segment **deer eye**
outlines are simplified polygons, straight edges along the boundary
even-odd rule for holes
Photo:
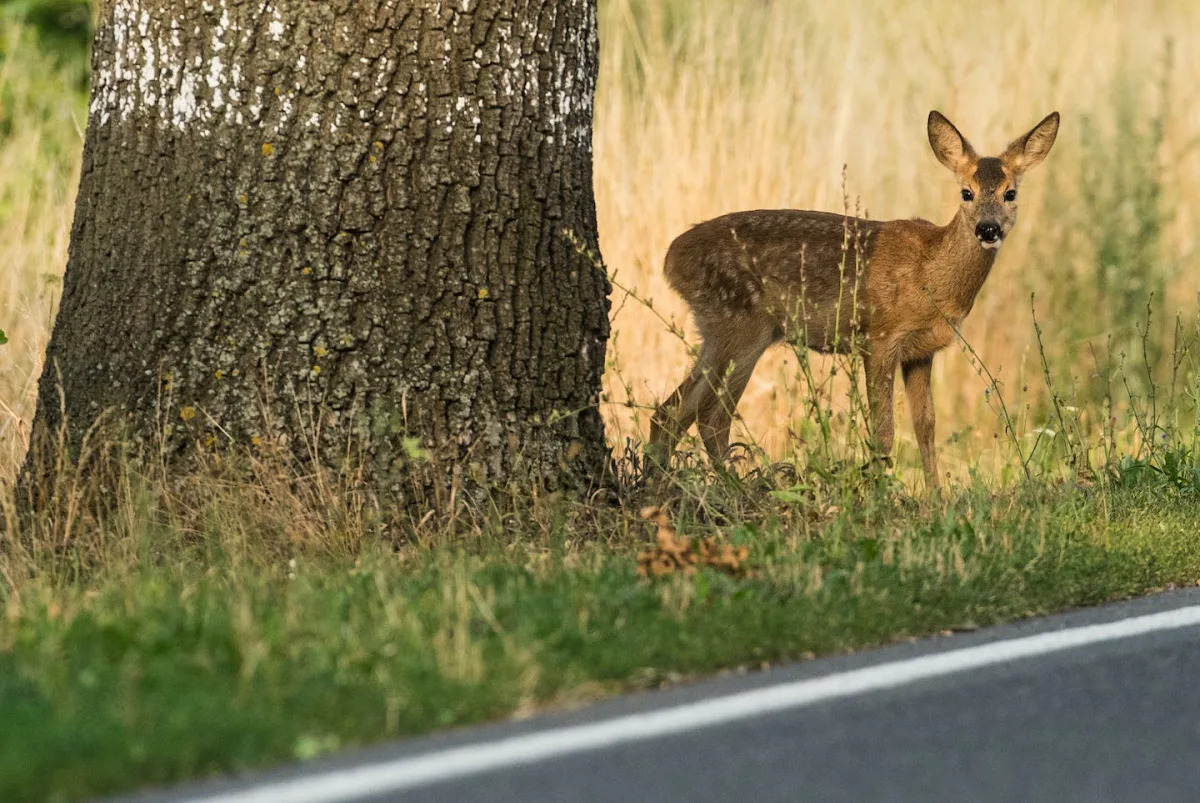
[[[1017,191],[1014,189],[1010,189],[1005,192],[1004,197],[1005,202],[1014,202],[1017,197]]]
[[[974,196],[973,192],[969,189],[964,188],[961,192],[962,199],[966,202],[970,202],[974,200]]]

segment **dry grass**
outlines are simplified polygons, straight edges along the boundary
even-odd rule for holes
[[[644,437],[650,406],[678,383],[689,361],[687,349],[658,316],[683,326],[687,311],[660,274],[668,242],[690,225],[725,212],[746,208],[785,207],[843,211],[843,164],[851,210],[859,203],[874,219],[921,216],[944,224],[954,214],[958,188],[929,152],[923,125],[929,108],[941,109],[985,152],[995,152],[1055,108],[1064,116],[1056,151],[1023,185],[1021,220],[963,331],[999,379],[1021,433],[1046,423],[1045,392],[1030,313],[1030,294],[1036,292],[1049,357],[1058,381],[1085,379],[1094,368],[1088,345],[1125,347],[1141,314],[1139,293],[1161,286],[1167,315],[1194,310],[1200,175],[1200,6],[1184,2],[1100,3],[1078,0],[1049,4],[890,3],[883,0],[667,3],[612,0],[602,5],[602,72],[596,110],[596,183],[602,251],[613,275],[655,308],[616,295],[608,414],[612,436]],[[983,396],[987,385],[964,355],[951,349],[934,364],[940,438],[973,428],[943,459],[943,467],[961,474],[969,463],[998,469],[1012,462],[1010,448],[989,448],[1002,424]],[[761,364],[741,405],[747,437],[777,455],[790,449],[789,430],[803,431],[806,413],[794,355],[777,348]],[[1142,239],[1138,221],[1159,209],[1162,220],[1143,264],[1120,264],[1126,282],[1095,291],[1103,232],[1116,233],[1118,261]],[[904,411],[897,414],[902,461],[912,470],[916,451]],[[1126,195],[1157,192],[1162,196],[1129,209]],[[1116,161],[1137,159],[1148,153],[1147,165],[1124,165],[1118,182]],[[1155,340],[1170,324],[1159,311]],[[1098,200],[1113,199],[1113,209],[1094,210]],[[1162,123],[1161,144],[1153,140],[1157,121]]]
[[[37,385],[66,261],[79,167],[84,109],[70,73],[53,67],[49,58],[31,43],[29,33],[11,24],[0,25],[0,172],[0,298],[0,327],[10,340],[0,351],[0,479],[12,477],[27,447],[28,428],[36,400]]]
[[[596,188],[603,253],[619,284],[654,302],[654,310],[617,292],[606,410],[613,445],[645,436],[647,407],[675,385],[688,363],[687,348],[659,316],[683,327],[687,313],[661,277],[660,264],[669,241],[689,225],[729,210],[773,206],[841,210],[848,198],[876,218],[922,216],[944,223],[953,213],[956,187],[929,152],[922,127],[929,108],[946,111],[983,150],[995,150],[1054,108],[1063,112],[1063,131],[1054,154],[1024,185],[1021,222],[965,327],[965,334],[999,379],[1024,438],[1048,420],[1028,297],[1035,291],[1051,364],[1066,386],[1095,370],[1088,346],[1116,336],[1118,351],[1129,343],[1144,296],[1151,288],[1167,298],[1154,323],[1165,327],[1176,310],[1193,311],[1200,198],[1200,85],[1200,7],[1187,2],[964,5],[950,0],[904,4],[877,1],[749,0],[602,0],[602,72],[596,108]],[[12,130],[0,144],[0,290],[6,300],[0,323],[12,341],[0,351],[0,478],[12,476],[23,450],[68,243],[81,142],[82,105],[65,77],[10,24],[2,32],[0,124]],[[997,414],[984,399],[985,382],[964,355],[951,349],[934,368],[945,467],[961,475],[969,462],[998,472],[1012,466]],[[809,424],[795,357],[780,348],[766,357],[742,403],[745,431],[773,454],[784,453]],[[1097,290],[1105,233],[1116,231],[1117,257],[1102,290]],[[902,466],[915,478],[915,447],[901,411],[898,428]],[[1130,206],[1128,194],[1161,193]],[[1085,416],[1101,419],[1094,395]],[[1138,225],[1154,213],[1149,235]],[[843,394],[831,398],[845,412]]]

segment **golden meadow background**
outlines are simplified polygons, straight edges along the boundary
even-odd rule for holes
[[[1054,427],[1031,311],[1033,293],[1055,388],[1085,427],[1098,433],[1108,422],[1103,398],[1111,385],[1118,412],[1118,435],[1129,437],[1126,384],[1143,403],[1148,395],[1139,330],[1153,310],[1147,352],[1158,380],[1168,382],[1176,313],[1193,335],[1200,270],[1197,249],[1200,178],[1200,4],[1181,2],[889,2],[885,0],[643,3],[613,0],[603,5],[602,66],[596,113],[596,182],[601,244],[611,274],[653,309],[615,292],[609,394],[610,439],[645,437],[649,411],[619,404],[650,405],[674,388],[689,363],[688,349],[657,316],[684,325],[687,312],[661,276],[661,261],[670,240],[692,224],[735,209],[777,207],[841,211],[861,205],[874,219],[922,216],[944,225],[958,206],[957,184],[930,152],[925,132],[926,113],[935,107],[948,115],[982,153],[993,154],[1056,108],[1064,117],[1055,151],[1023,182],[1019,221],[962,332],[996,379],[1027,451],[1043,427]],[[951,347],[935,361],[935,392],[944,469],[961,476],[970,466],[1012,472],[1015,457],[985,380],[961,350]],[[761,444],[772,457],[790,454],[795,436],[813,432],[795,354],[777,347],[761,363],[739,408],[745,420],[740,437]],[[896,425],[905,477],[916,478],[916,449],[902,401]],[[848,410],[844,392],[827,396],[836,411]],[[1127,372],[1116,370],[1127,353]]]
[[[595,180],[602,252],[617,285],[604,407],[614,448],[645,438],[649,407],[677,384],[689,364],[688,346],[669,324],[691,331],[684,306],[661,278],[661,259],[671,239],[696,222],[740,208],[864,209],[873,219],[919,216],[946,223],[957,205],[957,185],[930,153],[923,126],[929,109],[944,111],[982,153],[994,153],[1054,109],[1064,115],[1058,143],[1047,162],[1026,177],[1019,221],[962,332],[997,379],[1020,438],[1030,446],[1039,428],[1053,426],[1030,307],[1032,293],[1055,386],[1087,430],[1100,431],[1109,419],[1105,388],[1113,389],[1119,428],[1128,438],[1127,395],[1148,396],[1141,334],[1152,311],[1145,351],[1156,379],[1169,381],[1175,316],[1194,334],[1200,266],[1197,250],[1200,177],[1200,4],[1185,2],[996,2],[849,0],[601,0],[601,76],[595,111]],[[0,477],[12,477],[23,453],[42,359],[65,266],[86,109],[79,68],[18,22],[0,19],[0,325],[11,341],[0,348]],[[1015,468],[987,381],[962,351],[952,347],[936,360],[934,380],[944,468],[961,477],[971,467],[1002,474]],[[795,354],[778,347],[762,361],[740,407],[744,420],[734,437],[759,443],[772,457],[789,456],[813,428],[806,402],[813,392],[799,376]],[[903,476],[915,479],[916,452],[902,403],[897,430]],[[844,433],[848,405],[842,382],[825,397]],[[831,366],[815,361],[819,378]]]

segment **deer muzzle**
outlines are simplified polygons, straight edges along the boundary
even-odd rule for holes
[[[977,224],[975,234],[981,245],[985,248],[998,248],[1003,238],[1002,228],[998,223],[990,221],[984,221]]]

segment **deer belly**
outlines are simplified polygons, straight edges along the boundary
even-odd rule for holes
[[[780,320],[784,339],[797,346],[801,345],[823,354],[849,354],[861,346],[865,336],[853,309],[815,309],[811,307]]]

